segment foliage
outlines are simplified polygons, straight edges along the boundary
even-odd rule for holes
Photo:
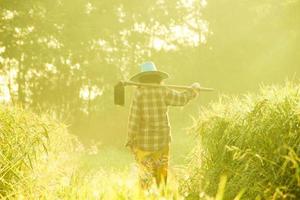
[[[68,136],[65,129],[62,125],[46,116],[38,116],[20,108],[14,108],[1,106],[0,111],[0,125],[1,129],[0,134],[0,157],[0,198],[11,198],[16,196],[19,190],[23,190],[29,192],[33,189],[38,189],[28,183],[38,183],[43,176],[34,176],[39,173],[44,174],[46,172],[36,166],[42,166],[42,162],[46,164],[52,156],[58,157],[60,152],[67,153],[76,142],[75,138]]]
[[[299,162],[300,99],[299,85],[288,83],[284,87],[276,86],[263,87],[258,95],[248,95],[241,98],[234,98],[224,97],[210,107],[201,111],[199,120],[193,129],[199,137],[199,143],[191,155],[191,163],[187,166],[172,168],[168,185],[165,190],[160,190],[154,187],[148,192],[141,194],[137,186],[137,171],[136,167],[119,171],[104,169],[101,165],[96,168],[87,167],[88,160],[82,158],[97,152],[97,147],[86,148],[67,132],[65,127],[58,122],[48,117],[48,114],[38,116],[20,108],[6,107],[2,106],[0,110],[1,126],[0,136],[1,140],[0,162],[1,188],[1,198],[6,199],[201,199],[206,200],[237,199],[297,199],[299,195]],[[104,155],[99,151],[99,156]],[[115,159],[120,159],[115,155]]]
[[[189,194],[190,199],[198,199],[199,193],[203,192],[210,194],[216,193],[219,176],[226,175],[228,179],[225,191],[225,199],[233,199],[239,192],[244,191],[243,199],[298,199],[300,195],[299,183],[300,157],[299,159],[300,150],[299,146],[300,138],[300,89],[299,84],[287,83],[284,87],[277,86],[263,87],[259,95],[247,95],[242,98],[232,98],[224,97],[220,99],[219,103],[212,104],[209,109],[205,109],[201,112],[199,120],[195,126],[194,129],[199,137],[199,143],[193,154],[189,168],[189,174],[183,184],[182,189]]]
[[[48,117],[48,115],[38,116],[28,111],[20,108],[6,107],[2,106],[0,110],[1,128],[0,136],[1,140],[0,147],[1,162],[0,169],[0,195],[1,199],[133,199],[138,199],[142,198],[149,199],[155,199],[160,197],[160,191],[156,188],[154,188],[142,197],[139,193],[136,175],[137,175],[135,167],[131,173],[125,172],[108,171],[102,170],[95,170],[90,171],[82,167],[78,159],[86,153],[95,151],[94,147],[91,149],[86,149],[72,136],[68,134],[65,127],[58,122]],[[179,199],[176,182],[173,181],[165,192],[172,199],[176,194]]]
[[[198,3],[188,3],[184,1],[145,1],[141,3],[135,0],[130,2],[116,1],[107,1],[69,0],[65,1],[55,0],[38,1],[34,0],[24,1],[12,0],[2,0],[0,4],[0,68],[1,76],[4,80],[10,100],[14,103],[20,103],[37,111],[53,111],[56,117],[71,125],[72,130],[76,133],[88,132],[89,135],[98,133],[99,123],[113,108],[112,101],[112,85],[121,79],[128,79],[131,73],[138,71],[138,64],[150,58],[158,51],[176,51],[185,46],[201,46],[200,36],[204,38],[208,35],[207,22],[201,18],[201,13],[204,6]],[[105,126],[108,122],[103,122],[99,125]]]
[[[96,145],[89,149],[85,148],[72,136],[68,134],[65,127],[58,122],[48,117],[48,114],[42,116],[38,116],[26,110],[15,107],[6,107],[2,106],[0,110],[1,126],[0,177],[1,175],[0,190],[1,199],[109,199],[184,199],[184,194],[180,194],[178,190],[179,185],[176,177],[179,172],[179,168],[169,175],[169,185],[163,190],[154,187],[144,193],[139,190],[137,179],[138,172],[136,167],[132,166],[129,170],[121,171],[117,171],[110,169],[105,169],[101,166],[90,169],[86,166],[87,159],[81,160],[88,155],[94,155],[97,151]],[[216,199],[222,199],[221,197],[224,193],[224,179],[217,194]],[[215,199],[206,195],[202,196],[210,200]],[[103,152],[99,152],[99,155],[103,155]],[[101,158],[105,160],[109,158]]]
[[[169,72],[171,76],[170,81],[185,84],[195,81],[229,92],[237,92],[256,88],[258,82],[276,82],[299,71],[299,22],[299,0],[285,0],[275,3],[269,0],[257,1],[249,0],[243,1],[225,0],[221,2],[217,0],[179,0],[147,0],[142,2],[135,0],[129,2],[102,0],[45,0],[41,1],[33,0],[20,1],[16,0],[0,0],[0,74],[1,94],[14,103],[20,103],[37,111],[51,110],[59,118],[70,125],[71,131],[86,138],[101,138],[104,142],[111,143],[104,133],[108,130],[113,130],[115,136],[124,129],[124,123],[121,128],[114,126],[115,116],[125,118],[127,113],[120,114],[119,110],[115,110],[112,104],[112,86],[120,79],[128,79],[130,75],[138,71],[138,64],[146,60],[153,60],[161,70]],[[182,117],[178,114],[176,121],[181,123]],[[211,96],[202,101],[207,102],[215,96]],[[99,129],[105,129],[101,135]],[[191,111],[196,109],[192,106]]]

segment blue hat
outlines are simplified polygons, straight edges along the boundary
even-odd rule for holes
[[[169,76],[166,72],[158,71],[154,63],[152,62],[146,62],[140,65],[141,71],[141,72],[135,75],[129,80],[138,82],[141,77],[147,75],[152,74],[150,75],[155,75],[159,76],[163,79],[165,79],[169,77]]]

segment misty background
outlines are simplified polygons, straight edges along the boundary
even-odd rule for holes
[[[216,88],[216,93],[204,93],[184,108],[173,108],[170,113],[172,129],[177,139],[185,137],[186,129],[193,124],[192,117],[196,118],[201,106],[206,106],[213,101],[218,101],[219,95],[240,95],[258,90],[261,84],[281,84],[287,79],[298,80],[300,71],[300,0],[177,0],[146,0],[142,1],[102,0],[28,0],[24,1],[12,0],[0,0],[0,65],[1,103],[21,105],[40,113],[46,112],[51,114],[68,125],[70,132],[78,136],[85,143],[100,143],[105,146],[123,147],[126,138],[127,118],[133,88],[126,88],[126,107],[118,107],[113,104],[113,86],[120,80],[126,80],[139,71],[139,64],[149,60],[153,61],[160,70],[168,72],[171,76],[165,83],[188,85],[199,81],[203,86]],[[184,142],[193,142],[191,138]]]

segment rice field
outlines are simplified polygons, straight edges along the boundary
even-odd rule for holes
[[[221,175],[226,175],[227,179],[225,194],[223,199],[233,199],[237,195],[243,194],[242,199],[300,199],[300,145],[300,88],[298,84],[288,82],[283,86],[268,86],[262,87],[260,93],[256,95],[250,94],[240,98],[236,98],[224,96],[218,102],[213,104],[209,108],[204,109],[193,129],[195,133],[199,136],[199,145],[195,148],[191,163],[189,167],[189,176],[183,185],[184,190],[188,193],[191,199],[196,199],[199,193],[213,194],[219,189],[216,183]]]
[[[222,96],[220,100],[201,110],[199,117],[190,131],[192,136],[179,140],[180,134],[175,131],[171,155],[171,162],[168,186],[162,190],[154,187],[150,191],[142,192],[137,188],[137,169],[129,152],[125,149],[106,147],[96,144],[89,146],[85,146],[74,136],[68,133],[66,126],[46,115],[38,115],[18,107],[0,106],[0,199],[110,199],[198,199],[202,200],[241,199],[299,199],[300,195],[300,86],[293,83],[287,83],[283,86],[264,86],[258,94],[250,94],[240,97],[232,97]]]

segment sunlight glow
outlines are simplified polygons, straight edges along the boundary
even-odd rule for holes
[[[5,20],[12,20],[17,14],[17,12],[15,11],[7,10],[3,10],[2,13],[2,19]]]
[[[159,38],[154,38],[152,41],[152,45],[151,45],[154,49],[159,50],[157,51],[164,49],[162,50],[168,51],[177,49],[176,48],[176,46],[171,44],[168,44],[166,41]]]
[[[54,36],[49,36],[51,37],[41,37],[37,39],[38,43],[43,44],[44,44],[50,49],[58,49],[64,46],[63,45],[63,44],[58,41]],[[16,30],[16,31],[18,34],[20,30]]]
[[[200,3],[200,4],[202,7],[206,7],[207,5],[207,1],[205,0],[201,0]]]
[[[182,6],[191,8],[192,7],[194,6],[195,0],[182,0],[179,2],[183,5]]]
[[[46,63],[45,66],[46,70],[55,74],[56,72],[57,74],[57,67],[54,65],[50,63]]]
[[[1,46],[0,49],[0,54],[4,53],[6,49],[6,47],[5,46]]]
[[[80,95],[79,93],[80,98],[82,98],[84,100],[92,100],[96,98],[98,96],[102,96],[102,95],[104,91],[104,89],[101,89],[96,86],[91,86],[85,85],[87,86],[83,86],[80,90]]]
[[[93,3],[88,2],[85,6],[85,13],[89,15],[89,13],[90,15],[92,11],[93,12],[96,8],[91,4]]]
[[[260,1],[156,0],[152,1],[92,0],[0,0],[0,199],[89,200],[151,200],[186,199],[218,200],[225,199],[296,199],[300,194],[300,27],[300,0]]]
[[[180,2],[181,6],[188,8],[193,8],[191,7],[195,6],[196,2],[197,3],[199,2],[195,0],[181,0]],[[200,0],[200,3],[201,7],[205,7],[207,4],[207,0]]]
[[[6,82],[6,77],[4,76],[0,76],[0,102],[9,102],[10,100],[10,96],[9,89],[6,83],[7,81]]]
[[[144,23],[135,23],[133,26],[133,31],[140,33],[143,33],[146,29],[146,24]]]

